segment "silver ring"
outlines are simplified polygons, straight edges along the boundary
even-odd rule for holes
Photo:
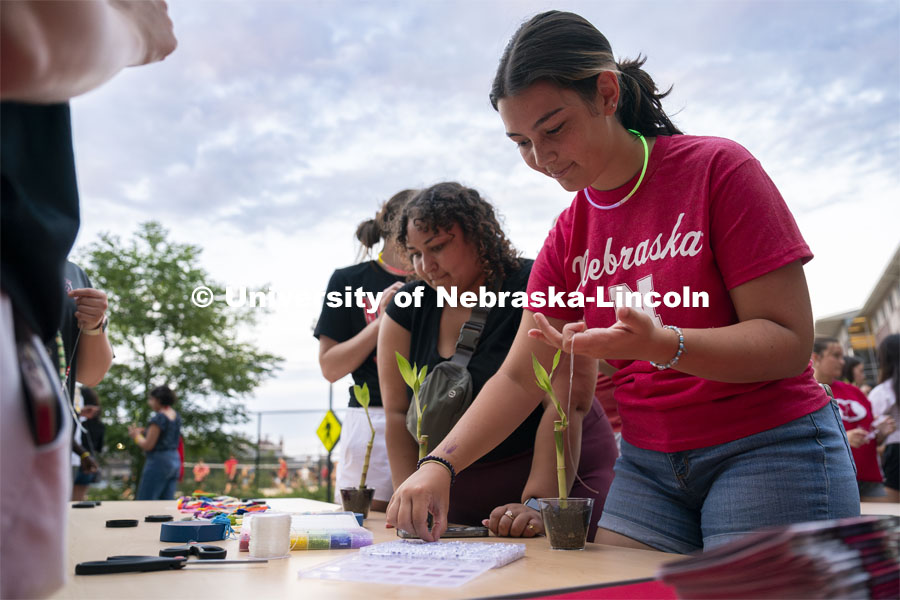
[[[511,510],[507,510],[506,512],[505,510],[504,516],[509,517],[509,518],[514,520],[514,515]]]

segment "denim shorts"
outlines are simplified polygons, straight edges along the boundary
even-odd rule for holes
[[[727,443],[699,449],[670,453],[644,450],[622,441],[622,453],[615,465],[615,475],[599,525],[663,551],[685,554],[721,545],[759,528],[800,522],[858,516],[860,509],[854,462],[836,403],[830,402],[819,410],[778,427]]]
[[[77,466],[72,466],[73,484],[82,486],[91,484],[96,482],[98,473],[85,473]]]

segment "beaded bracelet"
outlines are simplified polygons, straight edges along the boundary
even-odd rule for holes
[[[651,365],[655,367],[659,370],[664,370],[673,367],[679,362],[680,358],[684,352],[684,340],[682,328],[671,325],[666,325],[665,328],[670,329],[676,332],[678,336],[679,345],[676,354],[670,361],[663,365],[658,364],[652,361],[649,361]]]
[[[440,464],[448,470],[451,478],[450,482],[451,486],[455,482],[456,476],[455,469],[449,461],[441,457],[432,455],[428,455],[418,460],[417,465],[417,470],[424,464],[428,462],[432,462]]]

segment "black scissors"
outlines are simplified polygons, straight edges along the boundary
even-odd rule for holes
[[[201,562],[197,561],[188,562],[187,556],[171,557],[139,556],[125,555],[127,556],[110,556],[106,561],[92,561],[76,564],[75,575],[89,575],[134,572],[143,572],[173,570],[181,569],[187,566],[209,566],[225,563],[231,564],[242,563],[267,563],[267,559],[244,559],[232,560],[208,559]]]
[[[211,560],[224,559],[228,552],[223,548],[218,546],[198,543],[194,542],[190,542],[185,545],[173,546],[159,550],[159,557],[181,557],[190,558],[191,555],[197,556],[198,560]]]

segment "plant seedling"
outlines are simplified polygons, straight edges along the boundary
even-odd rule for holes
[[[564,448],[564,434],[568,424],[568,419],[560,403],[556,397],[552,385],[552,376],[559,363],[562,351],[558,350],[554,357],[552,367],[549,374],[540,363],[536,356],[532,353],[533,367],[538,387],[548,395],[559,415],[560,419],[554,422],[554,429],[557,463],[558,490],[560,500],[565,500],[567,496],[566,471]]]
[[[369,414],[368,409],[370,401],[370,395],[367,383],[364,383],[362,387],[355,385],[353,387],[353,393],[358,403],[364,408],[370,428],[370,438],[367,444],[366,451],[359,488],[364,491],[366,482],[371,453],[376,432]]]
[[[423,366],[421,370],[417,370],[416,364],[411,365],[407,359],[398,352],[395,351],[396,359],[401,376],[405,382],[412,390],[417,419],[416,424],[416,438],[419,448],[419,459],[424,458],[428,453],[427,447],[428,443],[428,436],[421,433],[422,420],[427,406],[420,404],[419,391],[425,379],[427,369],[427,365]]]

